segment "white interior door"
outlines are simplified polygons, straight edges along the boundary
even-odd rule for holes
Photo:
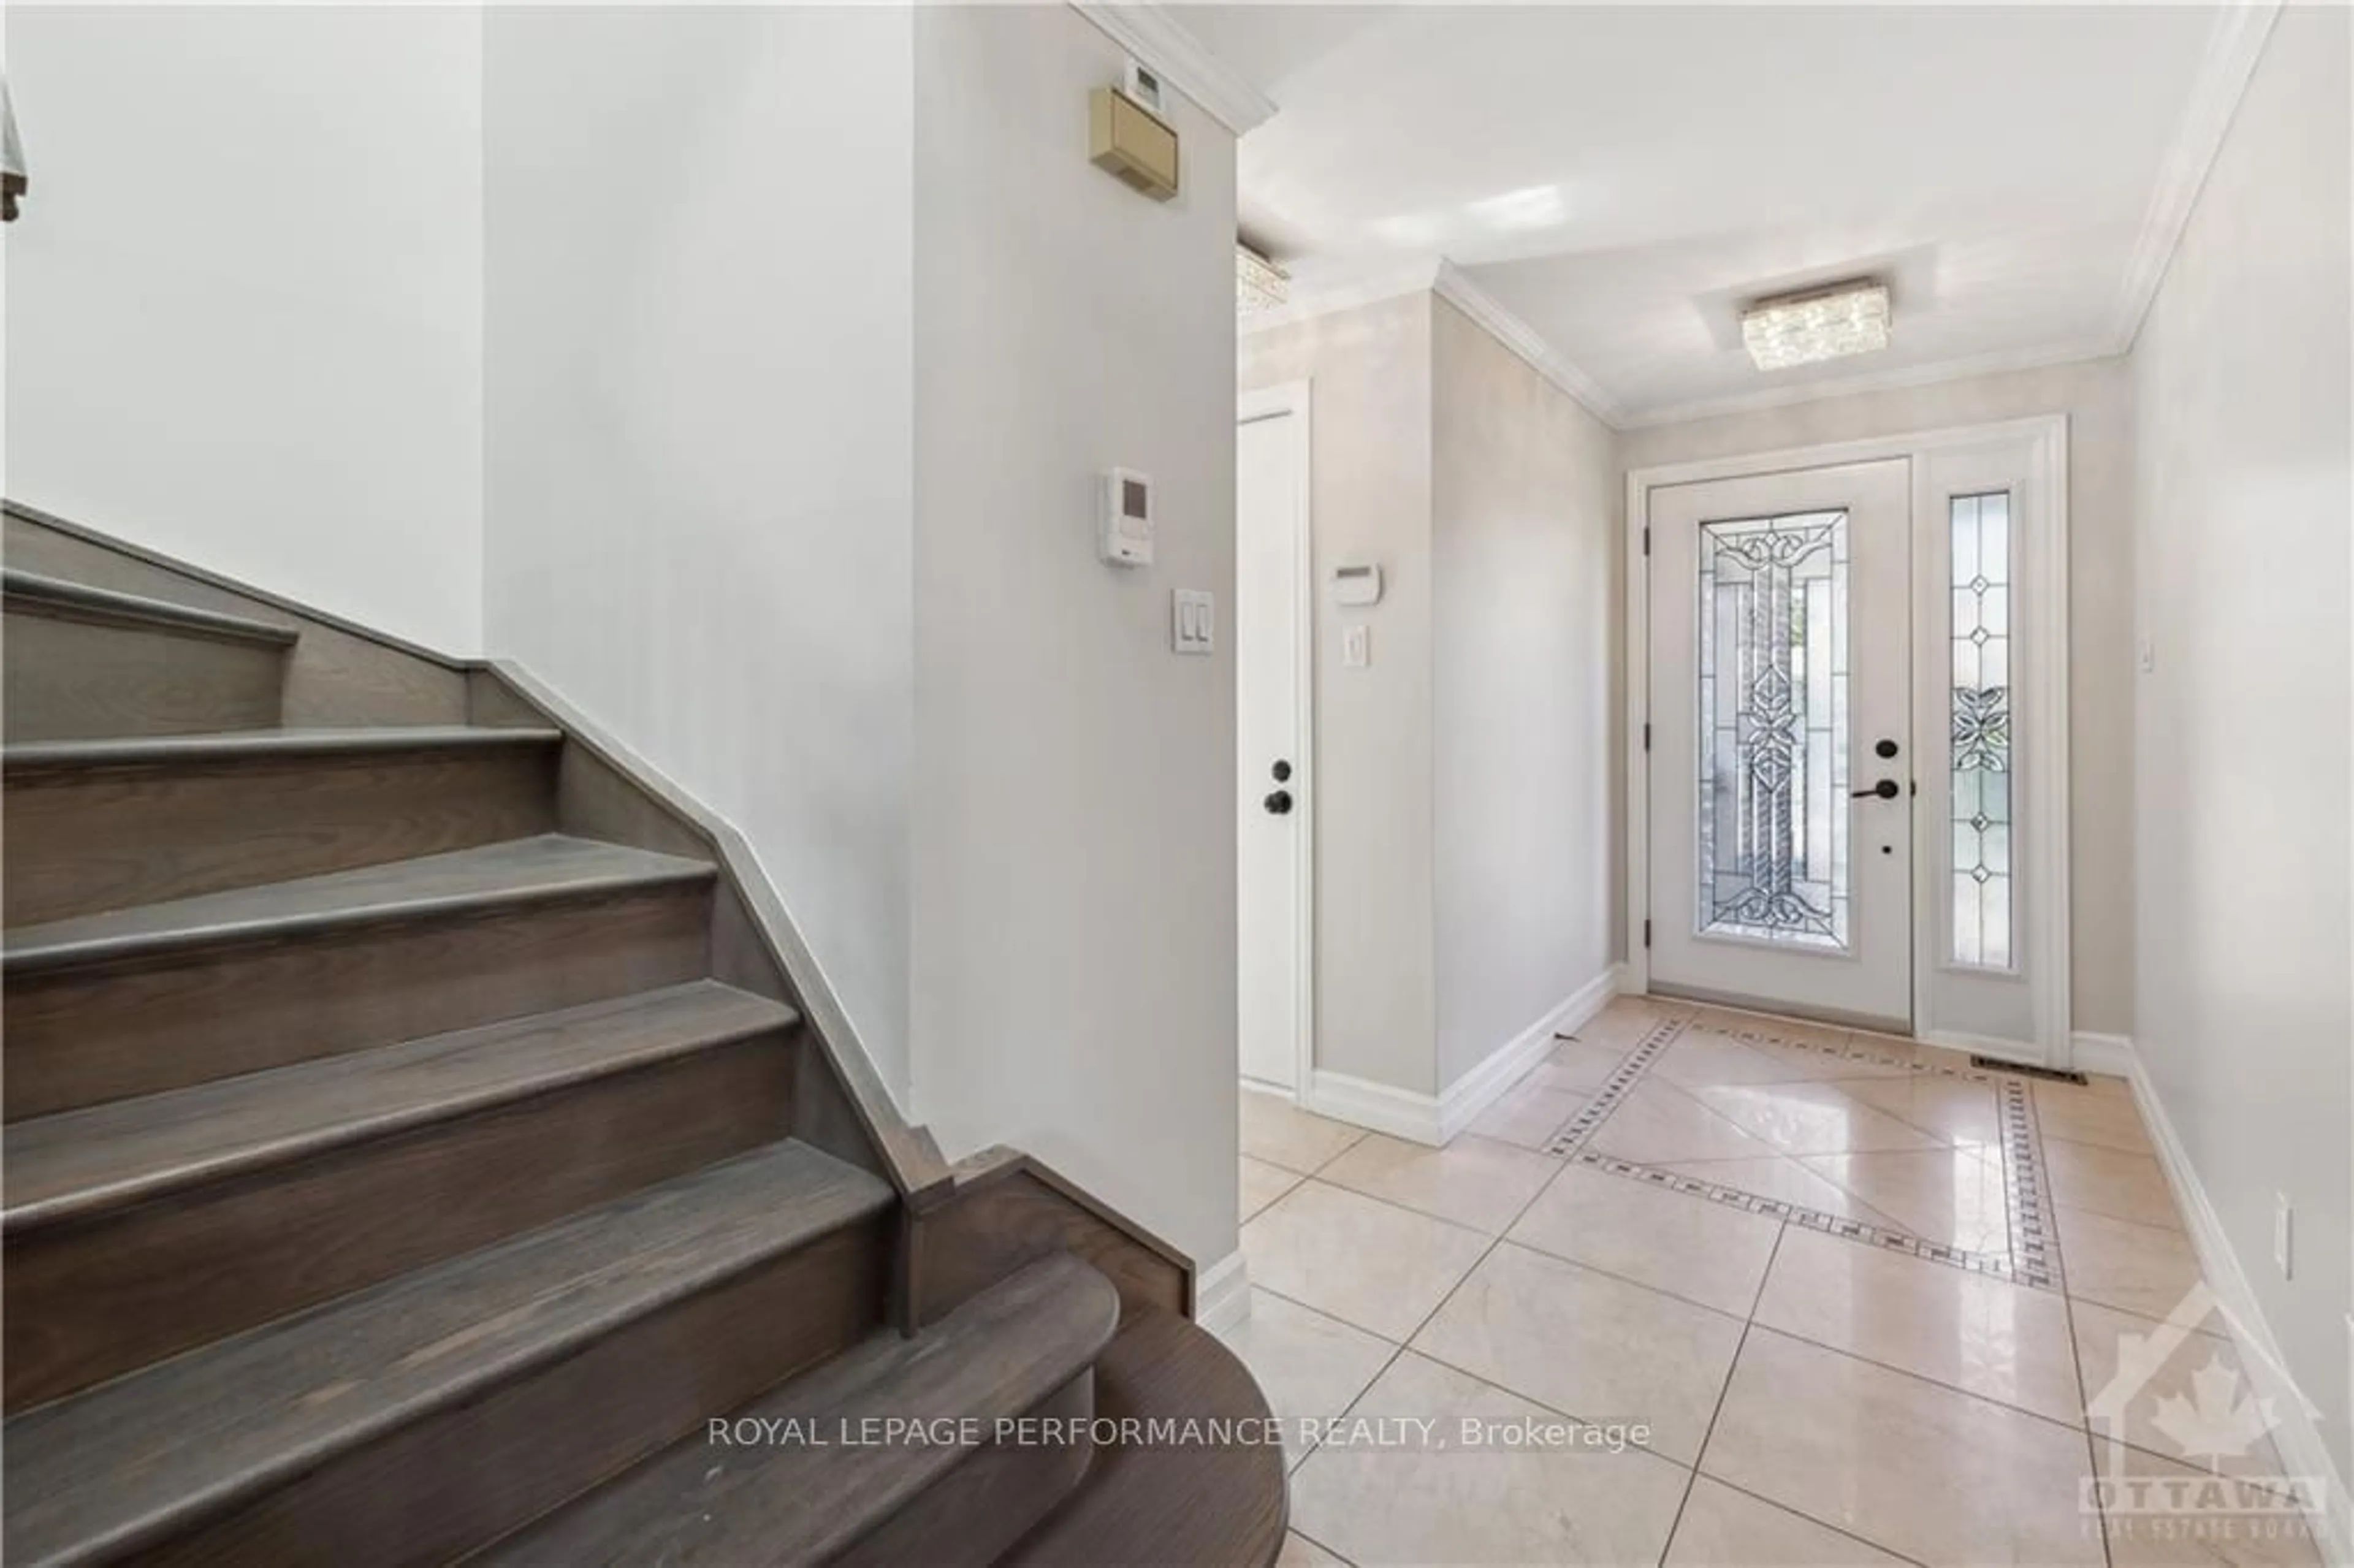
[[[1237,690],[1239,1023],[1241,1075],[1247,1080],[1297,1093],[1305,1025],[1306,955],[1301,936],[1303,905],[1309,895],[1303,874],[1304,681],[1300,615],[1306,522],[1304,412],[1291,406],[1269,413],[1262,398],[1246,400],[1238,429],[1238,494],[1235,632]]]
[[[1910,465],[1902,459],[1653,488],[1649,493],[1649,969],[1653,989],[1905,1031],[1911,1026],[1913,755],[1910,733]]]

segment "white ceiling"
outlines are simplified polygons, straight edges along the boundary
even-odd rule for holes
[[[2215,6],[1734,7],[1185,6],[1182,26],[1276,101],[1278,112],[1243,139],[1239,158],[1244,232],[1292,270],[1301,293],[1343,289],[1441,255],[1584,377],[1606,418],[1635,423],[1859,385],[2116,351],[2131,334],[2188,193],[2211,148],[2199,107],[2218,95]],[[1767,375],[1753,368],[1739,345],[1738,308],[1755,296],[1859,274],[1884,277],[1894,297],[1894,344],[1884,353]]]

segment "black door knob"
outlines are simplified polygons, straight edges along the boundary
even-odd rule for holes
[[[1901,787],[1894,779],[1883,779],[1879,780],[1869,789],[1851,791],[1851,797],[1859,799],[1873,797],[1883,800],[1894,800],[1901,792]]]
[[[1266,810],[1271,814],[1279,815],[1289,814],[1293,806],[1293,798],[1288,789],[1278,789],[1267,796],[1263,803]]]

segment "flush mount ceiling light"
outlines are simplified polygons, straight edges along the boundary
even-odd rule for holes
[[[1857,280],[1756,302],[1744,310],[1742,321],[1744,342],[1757,369],[1775,370],[1887,347],[1891,318],[1887,286],[1871,280]]]
[[[1236,248],[1237,314],[1246,316],[1283,305],[1288,298],[1288,275],[1265,257],[1240,243]]]

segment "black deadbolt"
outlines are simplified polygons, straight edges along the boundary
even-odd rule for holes
[[[1897,741],[1888,738],[1882,738],[1874,745],[1875,755],[1883,759],[1893,758],[1898,755],[1899,747]]]
[[[1279,789],[1267,795],[1263,803],[1266,810],[1271,814],[1281,815],[1289,814],[1293,806],[1293,800],[1289,791]]]
[[[1271,772],[1273,779],[1279,783],[1287,781],[1291,777],[1292,769],[1288,760],[1278,759],[1272,765]]]

